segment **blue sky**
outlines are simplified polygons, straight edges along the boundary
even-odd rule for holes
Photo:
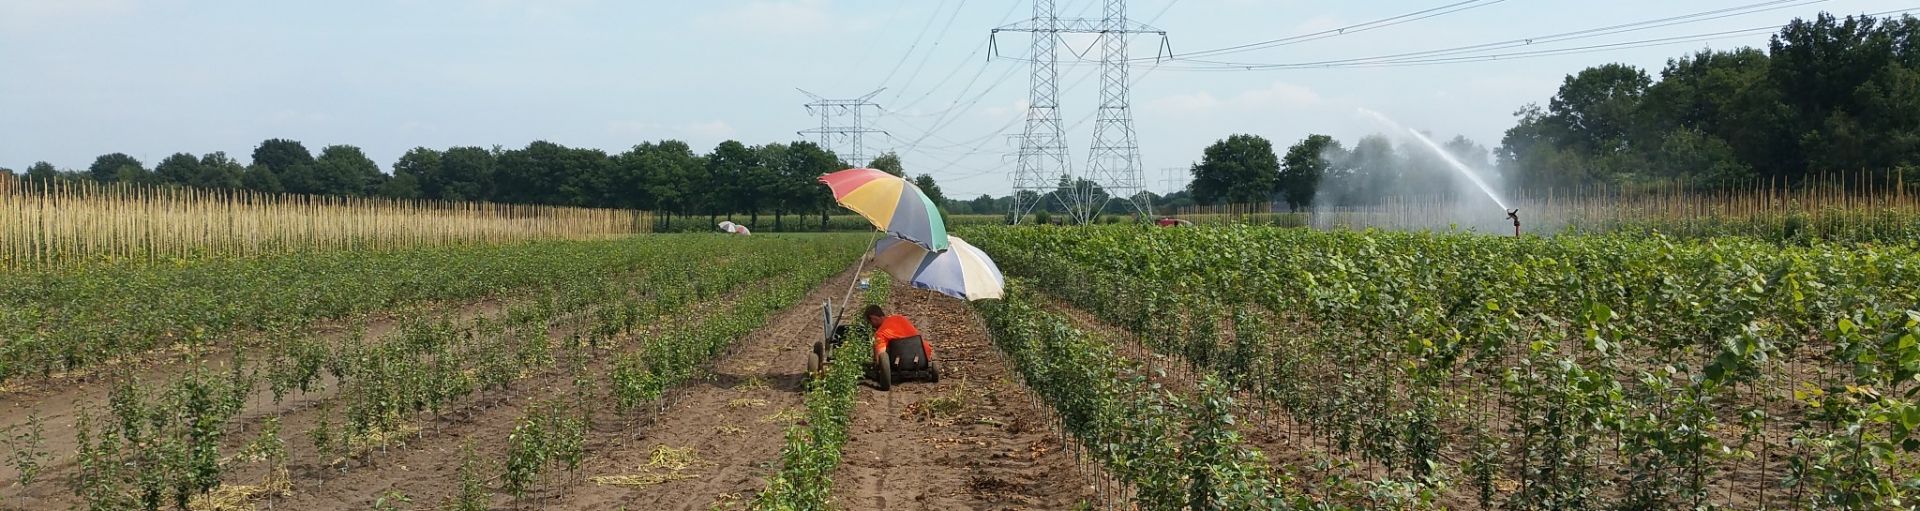
[[[616,152],[643,141],[675,137],[703,150],[731,137],[752,144],[797,139],[795,131],[817,126],[796,87],[831,97],[851,97],[885,86],[877,101],[890,112],[869,119],[892,135],[869,135],[869,152],[899,148],[910,173],[932,173],[951,196],[1004,195],[1026,94],[1026,64],[1010,59],[986,60],[989,28],[1031,16],[1030,0],[720,0],[693,2],[545,0],[259,2],[231,0],[0,0],[0,166],[21,169],[38,160],[80,169],[101,153],[124,151],[151,165],[172,152],[247,154],[263,138],[293,138],[315,150],[327,144],[357,144],[384,166],[412,146],[520,146],[537,139]],[[1668,58],[1705,47],[1765,45],[1765,33],[1617,51],[1428,66],[1209,72],[1136,65],[1132,100],[1150,189],[1163,190],[1164,169],[1192,164],[1206,144],[1234,133],[1262,134],[1283,148],[1309,133],[1327,133],[1348,142],[1381,128],[1355,113],[1365,107],[1445,138],[1460,133],[1491,148],[1526,103],[1544,103],[1565,75],[1591,65],[1619,61],[1656,71]],[[1471,10],[1344,36],[1217,58],[1252,63],[1302,62],[1436,49],[1558,33],[1756,3],[1752,0],[1504,1]],[[1301,0],[1133,0],[1132,17],[1167,30],[1176,54],[1308,33],[1448,4],[1456,0],[1313,2]],[[1920,7],[1920,2],[1831,0],[1786,2],[1781,9],[1515,51],[1623,42],[1775,25],[1819,12],[1862,13]],[[1096,65],[1062,66],[1062,109],[1075,168],[1084,167],[1097,91]],[[1062,16],[1098,16],[1099,0],[1058,0]],[[1022,58],[1029,42],[1022,35],[1002,34],[999,53]],[[1132,44],[1135,56],[1151,56],[1157,40],[1141,39]],[[1073,37],[1061,54],[1087,49],[1093,40]]]

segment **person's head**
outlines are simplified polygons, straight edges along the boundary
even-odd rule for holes
[[[886,316],[884,311],[878,304],[867,306],[864,312],[865,317],[870,325],[877,328]]]

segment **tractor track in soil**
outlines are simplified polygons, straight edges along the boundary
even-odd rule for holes
[[[903,382],[884,392],[864,384],[858,392],[841,465],[833,475],[835,499],[841,509],[860,510],[972,509],[976,510],[1065,509],[1094,500],[1093,490],[1049,428],[1045,413],[992,344],[984,324],[964,302],[935,293],[896,285],[891,293],[889,312],[907,315],[933,345],[941,373],[939,383]]]

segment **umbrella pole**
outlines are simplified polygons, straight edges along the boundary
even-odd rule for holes
[[[851,296],[859,281],[860,276],[864,269],[865,263],[869,261],[875,256],[872,246],[878,235],[871,236],[868,243],[869,249],[861,259],[854,275],[854,278],[850,280],[848,287],[843,297],[841,310],[836,313],[834,320],[836,327],[840,322],[841,318],[849,307]]]

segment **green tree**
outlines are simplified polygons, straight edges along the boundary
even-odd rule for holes
[[[415,147],[402,155],[392,166],[392,176],[381,190],[380,195],[385,197],[406,199],[425,198],[440,198],[442,190],[439,188],[444,184],[435,180],[440,173],[442,152],[424,147]],[[435,187],[429,192],[428,186]]]
[[[200,160],[193,155],[185,152],[172,154],[160,162],[154,170],[158,178],[164,182],[185,185],[190,184],[201,172]]]
[[[1270,199],[1276,190],[1279,180],[1279,162],[1268,139],[1255,135],[1235,134],[1204,149],[1201,162],[1192,166],[1193,183],[1192,188],[1196,199],[1205,204],[1262,202]]]
[[[316,160],[303,144],[297,141],[276,138],[265,140],[253,150],[251,157],[253,165],[261,166],[274,175],[284,192],[300,194],[308,194],[321,193],[312,167]],[[255,179],[255,183],[263,183],[264,179]]]
[[[921,174],[913,179],[913,183],[917,187],[939,208],[944,208],[948,206],[948,201],[940,187],[930,174]]]
[[[1638,68],[1621,64],[1608,64],[1587,69],[1566,78],[1547,108],[1547,122],[1552,123],[1564,138],[1561,142],[1586,151],[1601,152],[1623,150],[1628,146],[1628,136],[1634,132],[1636,113],[1641,99],[1652,80]]]
[[[140,161],[129,155],[117,152],[99,156],[88,169],[88,177],[101,182],[113,182],[123,175],[134,178],[139,179],[148,173]]]
[[[216,151],[203,156],[198,163],[198,172],[191,177],[187,183],[192,186],[209,189],[234,190],[242,188],[246,169],[238,162],[223,152]]]
[[[323,148],[313,165],[314,193],[331,195],[366,196],[377,192],[385,177],[378,165],[369,158],[357,147],[350,145],[332,145]]]
[[[842,169],[843,166],[836,156],[812,142],[798,141],[789,144],[785,153],[786,161],[781,170],[782,180],[787,186],[781,202],[786,210],[797,212],[819,211],[824,231],[830,211],[837,206],[828,187],[818,181],[820,176]],[[777,216],[776,229],[781,229],[780,220]]]
[[[780,195],[784,188],[781,171],[787,149],[787,144],[775,143],[752,147],[754,155],[752,163],[744,169],[737,187],[737,207],[746,210],[749,215],[748,226],[758,228],[758,215],[764,209],[768,209],[781,199]]]
[[[521,149],[505,151],[499,154],[494,175],[496,190],[493,200],[500,202],[526,204],[562,204],[561,189],[567,177],[560,174],[561,161],[569,150],[565,147],[548,141],[536,141]]]
[[[26,170],[25,177],[36,181],[46,182],[55,180],[61,178],[61,173],[50,163],[43,161],[37,161]]]
[[[890,151],[880,155],[872,160],[868,167],[886,172],[895,176],[906,177],[906,174],[900,158],[896,153]]]
[[[1327,135],[1313,134],[1290,147],[1284,157],[1278,180],[1278,186],[1291,211],[1299,211],[1311,207],[1321,179],[1332,166],[1327,154],[1340,150],[1340,143]]]
[[[587,148],[573,148],[564,152],[554,171],[561,177],[561,187],[554,202],[543,202],[551,204],[592,207],[604,207],[614,202],[609,184],[610,174],[610,159],[603,150]]]
[[[286,191],[277,177],[268,167],[258,164],[247,166],[241,178],[242,185],[245,189],[265,193],[282,193]]]
[[[614,191],[610,207],[633,209],[657,209],[652,193],[647,189],[649,174],[658,170],[649,166],[653,163],[649,159],[652,143],[646,143],[632,147],[627,151],[610,156],[606,185]]]
[[[705,158],[706,173],[696,187],[700,192],[700,210],[709,216],[709,221],[717,221],[719,216],[739,211],[741,205],[758,199],[749,197],[751,193],[743,181],[758,163],[758,155],[751,149],[736,140],[728,140],[719,144]]]
[[[652,199],[655,209],[665,213],[666,227],[671,228],[671,218],[676,215],[684,217],[692,214],[699,201],[696,185],[700,176],[704,171],[704,162],[685,142],[674,140],[667,140],[657,143],[644,143],[636,147],[632,152],[638,160],[636,164],[643,167],[647,193]]]
[[[482,147],[453,147],[440,156],[438,169],[421,183],[422,191],[427,197],[450,201],[480,201],[493,199],[494,194],[492,185],[496,166],[496,154]]]
[[[1405,162],[1396,150],[1392,141],[1384,136],[1375,134],[1362,138],[1347,155],[1344,162],[1339,163],[1341,180],[1335,187],[1342,198],[1341,205],[1357,206],[1379,204],[1383,198],[1400,192],[1401,173]]]

